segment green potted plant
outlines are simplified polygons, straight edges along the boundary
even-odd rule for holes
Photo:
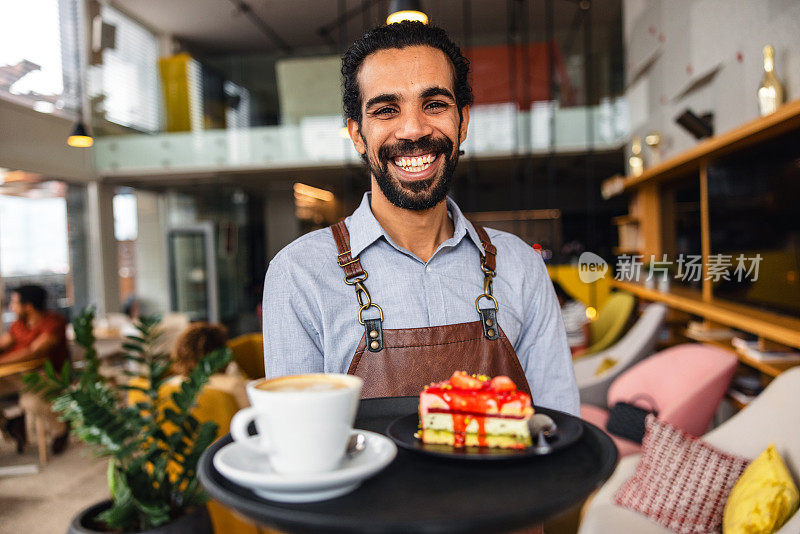
[[[86,309],[73,321],[76,343],[85,350],[84,367],[71,374],[66,364],[59,374],[46,362],[44,374],[31,373],[25,377],[26,385],[52,401],[54,410],[70,424],[71,432],[84,442],[94,446],[98,455],[110,458],[107,473],[111,499],[91,506],[77,515],[68,533],[123,532],[170,533],[174,532],[213,533],[205,505],[206,497],[197,478],[197,465],[200,455],[216,437],[217,425],[212,422],[199,423],[191,414],[197,396],[210,376],[230,362],[230,350],[213,351],[204,357],[170,398],[159,395],[159,389],[170,377],[169,355],[156,348],[161,334],[157,317],[142,318],[136,326],[138,335],[128,337],[124,346],[126,358],[137,371],[124,371],[131,380],[119,385],[100,374],[92,325],[94,310]],[[135,391],[136,403],[129,402],[128,395]]]

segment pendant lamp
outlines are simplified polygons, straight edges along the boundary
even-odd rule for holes
[[[81,51],[79,30],[79,26],[76,22],[74,26],[75,58],[75,65],[78,76],[76,87],[76,92],[78,119],[67,141],[68,146],[79,148],[87,148],[92,146],[94,142],[93,138],[88,132],[83,120],[83,95],[84,74],[80,57]]]
[[[93,146],[94,138],[90,136],[82,120],[79,120],[76,124],[71,134],[67,140],[67,144],[72,147],[84,148]]]
[[[420,0],[391,0],[389,10],[389,14],[386,20],[386,24],[398,23],[405,20],[418,21],[428,25],[429,20],[427,15],[422,10]]]

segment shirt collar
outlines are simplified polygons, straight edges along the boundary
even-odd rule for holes
[[[363,250],[383,236],[391,243],[391,239],[385,232],[371,210],[371,193],[366,191],[359,206],[350,217],[348,228],[350,239],[351,254],[353,258],[357,257]],[[446,200],[448,212],[454,222],[454,235],[450,240],[453,247],[459,243],[464,236],[468,235],[479,251],[483,252],[483,248],[479,237],[473,226],[465,217],[455,202],[448,196]]]

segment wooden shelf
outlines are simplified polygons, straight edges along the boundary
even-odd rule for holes
[[[742,402],[738,399],[733,396],[728,392],[726,392],[725,396],[727,400],[729,400],[734,406],[737,410],[741,410],[745,408],[748,404]]]
[[[615,187],[606,188],[611,192],[618,194],[648,183],[657,183],[698,172],[701,165],[710,159],[719,157],[772,137],[777,136],[796,128],[800,127],[800,99],[785,104],[772,114],[758,118],[726,133],[702,141],[692,148],[667,160],[647,169],[640,176],[628,176],[622,179],[622,183],[615,182]],[[618,175],[608,179],[610,187],[612,180],[619,180]]]
[[[654,289],[648,289],[639,284],[624,281],[612,280],[612,285],[618,288],[632,293],[645,300],[663,302],[669,306],[704,318],[719,324],[735,328],[790,347],[800,348],[800,319],[785,316],[748,307],[743,305],[712,299],[704,299],[700,291],[677,287],[667,292],[661,292]],[[763,362],[753,362],[764,366]]]
[[[612,218],[612,224],[616,225],[633,224],[638,224],[639,222],[638,218],[630,215],[623,215],[617,216]]]
[[[721,340],[711,340],[695,338],[690,332],[684,332],[685,336],[691,339],[729,351],[736,355],[740,362],[771,377],[776,377],[786,370],[800,364],[796,363],[768,363],[753,359],[735,349],[729,342]]]
[[[632,249],[625,249],[618,247],[613,247],[612,251],[614,255],[618,256],[623,255],[638,255],[642,253],[638,250]]]

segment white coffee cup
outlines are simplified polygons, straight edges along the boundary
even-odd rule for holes
[[[246,389],[252,406],[239,411],[232,420],[230,428],[233,439],[254,452],[267,455],[274,471],[286,474],[316,473],[334,470],[343,458],[355,418],[363,384],[362,379],[353,375],[337,374],[307,374],[251,381]],[[248,425],[254,420],[258,435],[255,439],[248,434]]]

